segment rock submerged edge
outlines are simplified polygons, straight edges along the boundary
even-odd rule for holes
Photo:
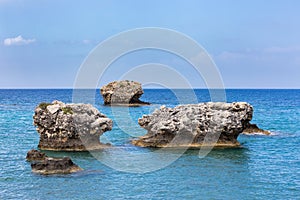
[[[253,124],[249,123],[245,128],[242,133],[248,135],[261,134],[266,135],[270,135],[271,133],[270,131],[259,128],[256,124]]]

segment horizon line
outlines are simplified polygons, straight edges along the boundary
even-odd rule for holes
[[[146,87],[142,89],[175,89],[173,90],[180,89],[193,89],[198,90],[196,89],[209,90],[218,90],[223,89],[227,90],[234,89],[246,89],[250,90],[259,89],[273,90],[271,89],[277,90],[281,90],[279,89],[286,90],[299,90],[300,88],[283,88],[271,87],[269,88],[265,87],[261,88],[257,88],[253,87],[254,88],[248,87],[250,88],[244,87],[246,88],[238,87],[219,88],[206,88],[202,87],[198,88],[169,88],[151,87]],[[75,89],[84,90],[92,90],[96,89],[97,90],[101,88],[75,88],[61,87],[49,88],[45,87],[37,88],[32,87],[24,88],[19,87],[13,88],[1,88],[0,86],[0,90],[61,90],[59,89],[66,90],[71,90]]]

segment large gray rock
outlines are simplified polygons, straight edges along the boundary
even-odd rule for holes
[[[117,105],[130,106],[149,105],[149,103],[141,101],[139,99],[144,92],[143,92],[141,84],[137,82],[133,81],[123,80],[125,81],[115,81],[108,84],[104,86],[100,89],[101,94],[103,97],[105,106],[106,105]]]
[[[252,118],[253,110],[252,106],[247,103],[242,102],[230,103],[218,103],[208,102],[210,103],[205,103],[186,105],[181,105],[174,108],[161,107],[159,110],[155,110],[152,114],[144,116],[138,120],[139,125],[147,130],[149,132],[144,136],[143,136],[132,142],[135,145],[145,147],[190,147],[213,146],[239,146],[237,139]]]
[[[103,114],[99,112],[96,108],[89,104],[66,104],[59,101],[55,101],[51,103],[42,103],[36,107],[33,118],[36,129],[40,135],[40,139],[38,147],[43,150],[68,151],[80,151],[100,149],[109,146],[99,142],[99,138],[104,132],[112,129],[113,122]]]

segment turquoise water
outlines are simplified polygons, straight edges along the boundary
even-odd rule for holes
[[[239,139],[243,148],[235,149],[218,149],[211,151],[205,158],[198,158],[199,150],[188,150],[178,159],[166,167],[152,172],[144,173],[130,173],[118,171],[104,164],[101,159],[105,160],[114,150],[108,150],[100,152],[99,161],[89,153],[53,152],[46,152],[52,156],[70,156],[74,162],[86,170],[70,175],[44,176],[33,174],[29,164],[25,161],[26,151],[37,147],[39,137],[32,123],[32,116],[35,107],[38,103],[57,99],[66,102],[72,102],[72,90],[0,90],[0,199],[146,199],[285,199],[299,199],[300,189],[300,90],[226,90],[227,101],[247,101],[254,106],[254,117],[253,122],[258,124],[262,128],[272,131],[272,136],[266,136],[259,135],[251,136],[240,135]],[[162,104],[174,107],[178,102],[172,92],[168,90],[145,90],[142,100],[153,102],[152,106],[133,108],[129,108],[129,116],[135,121],[144,114],[151,112]],[[129,152],[151,152],[156,150],[133,147],[129,142],[132,137],[144,133],[142,129],[138,131],[133,126],[131,136],[125,133],[115,124],[113,131],[105,133],[101,140],[109,140],[112,144]],[[102,99],[96,90],[96,107],[102,112],[115,119],[110,108],[101,105]],[[210,100],[207,90],[196,90],[199,103]],[[131,165],[132,158],[123,157],[126,165]],[[153,154],[153,164],[157,164],[157,158]],[[176,154],[177,150],[169,150],[169,154]],[[129,123],[127,127],[129,131],[131,127]]]

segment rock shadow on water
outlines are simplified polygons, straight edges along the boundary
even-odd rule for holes
[[[249,150],[241,145],[240,147],[230,148],[225,148],[217,147],[219,148],[214,148],[204,157],[198,159],[203,159],[210,158],[220,160],[232,160],[232,161],[236,160],[247,161],[249,157],[248,158],[248,154]],[[199,156],[199,149],[189,149],[185,152],[185,156]]]
[[[86,178],[92,176],[102,175],[105,174],[104,170],[82,170],[77,172],[66,174],[44,174],[34,173],[33,172],[34,176],[49,178],[81,178]]]

